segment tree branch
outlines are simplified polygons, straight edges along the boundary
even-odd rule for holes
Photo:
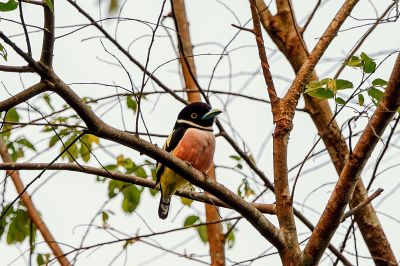
[[[320,219],[305,248],[303,253],[302,260],[306,265],[313,265],[319,261],[323,252],[338,226],[346,206],[349,202],[359,176],[372,152],[377,143],[393,116],[400,104],[400,90],[397,89],[400,85],[400,53],[397,58],[385,92],[383,97],[372,117],[349,158],[340,175],[339,180]]]
[[[14,66],[0,65],[0,71],[3,72],[12,72],[19,73],[34,72],[34,70],[29,66]]]
[[[277,108],[276,104],[277,105],[279,101],[274,84],[270,70],[270,68],[267,57],[264,45],[264,41],[262,35],[259,16],[257,11],[256,0],[250,0],[250,6],[253,22],[253,30],[255,35],[260,59],[264,77],[266,84],[268,88],[268,92],[273,110]]]
[[[322,138],[338,174],[340,174],[349,156],[349,152],[346,142],[336,121],[332,119],[333,115],[327,100],[319,100],[304,93],[305,103],[305,107],[313,120]],[[284,22],[293,21],[287,18],[286,13],[280,13],[276,16],[272,17],[269,13],[267,8],[263,0],[257,0],[257,7],[261,17],[262,24],[269,34],[275,43],[287,58],[296,73],[300,69],[307,57],[307,51],[304,51],[297,38],[293,38],[296,34],[293,29],[293,25]],[[377,216],[371,204],[368,205],[355,214],[355,219],[371,254],[377,265],[384,265],[388,261],[396,261],[392,250]],[[357,183],[350,206],[355,206],[363,202],[368,194],[361,179]],[[358,43],[356,48],[362,44],[368,35],[378,23],[375,23],[363,36]],[[315,71],[312,71],[310,80],[317,80],[318,78]],[[378,20],[383,18],[393,5],[393,2],[384,12]],[[329,247],[334,254],[338,256],[342,253],[336,253],[329,245]],[[356,51],[354,48],[351,53]],[[340,260],[344,263],[343,258]]]
[[[125,174],[118,172],[106,170],[90,166],[80,165],[69,163],[54,163],[49,166],[48,163],[26,163],[0,163],[0,169],[13,171],[22,170],[41,170],[45,169],[50,170],[61,170],[77,172],[104,177],[136,185],[153,189],[156,189],[155,181],[139,177],[129,174]],[[181,190],[176,193],[176,195],[196,201],[205,203],[213,206],[217,206],[232,209],[229,205],[212,195],[188,190]],[[275,204],[253,203],[252,205],[261,212],[266,214],[275,215]]]
[[[306,84],[308,83],[310,76],[316,65],[333,39],[335,38],[341,26],[350,14],[353,9],[359,0],[347,0],[342,6],[335,16],[314,48],[302,66],[299,70],[293,82],[283,100],[285,106],[288,111],[286,112],[285,116],[292,117],[294,116],[294,110]]]
[[[43,82],[40,82],[9,98],[0,102],[0,112],[6,111],[13,107],[30,99],[33,97],[50,89],[50,87],[47,83]]]
[[[362,202],[343,215],[341,222],[345,221],[347,218],[353,215],[360,210],[370,203],[373,200],[380,195],[383,191],[383,189],[381,188],[379,188],[372,194]]]
[[[96,27],[108,40],[116,46],[118,50],[119,50],[133,63],[141,70],[151,79],[159,86],[164,90],[168,92],[176,99],[181,102],[187,105],[187,101],[182,98],[175,93],[157,78],[150,72],[137,60],[125,49],[100,25],[86,12],[74,1],[72,0],[66,0],[75,8],[85,17],[90,21],[92,25]]]
[[[184,0],[171,0],[172,12],[177,32],[178,46],[180,57],[180,63],[189,102],[200,102],[201,98],[200,89],[197,81],[196,68],[193,55],[192,45],[190,37],[189,24],[187,18],[185,4]],[[207,232],[209,247],[209,252],[211,259],[211,266],[225,266],[225,239],[221,223],[210,223],[207,227]],[[219,221],[221,220],[217,207],[212,205],[205,204],[206,222]],[[208,173],[207,173],[212,180],[216,181],[215,167],[213,162]]]
[[[275,191],[277,216],[282,234],[285,240],[285,250],[279,250],[281,258],[283,264],[287,264],[295,261],[300,254],[300,247],[298,242],[296,225],[295,225],[293,209],[288,185],[287,156],[288,135],[292,127],[291,123],[284,123],[280,118],[282,111],[282,101],[278,98],[269,67],[268,60],[266,54],[261,30],[260,21],[255,0],[250,0],[250,5],[253,22],[254,31],[260,59],[266,84],[268,88],[268,93],[270,97],[273,115],[276,126],[273,136],[273,150],[274,182]]]
[[[54,38],[54,26],[55,22],[54,13],[53,14],[54,10],[55,1],[52,1],[53,5],[53,11],[51,10],[47,4],[43,6],[44,14],[43,40],[42,45],[40,61],[42,64],[49,68],[52,68],[53,57],[54,43],[55,39]]]

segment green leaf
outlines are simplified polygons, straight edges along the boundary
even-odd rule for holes
[[[127,107],[132,110],[133,110],[134,113],[136,113],[137,109],[137,102],[132,99],[132,97],[128,96],[127,99]]]
[[[235,239],[234,230],[231,230],[227,236],[226,241],[227,239],[228,248],[232,248],[234,245]]]
[[[7,240],[7,244],[11,244],[19,242],[23,242],[28,235],[29,237],[29,220],[28,215],[26,211],[22,209],[17,209],[15,213],[15,215],[11,220],[11,222],[8,229]]]
[[[234,160],[239,161],[242,159],[240,156],[234,155],[233,155],[229,156],[229,157]]]
[[[86,134],[88,135],[84,135],[86,136],[89,143],[94,143],[99,144],[100,142],[99,136],[98,138],[97,136],[90,134]]]
[[[67,158],[71,163],[72,161],[73,163],[74,159],[78,158],[79,152],[79,150],[76,142],[74,142],[75,140],[76,138],[73,134],[65,143],[65,147],[69,146],[73,141],[74,143],[69,147],[67,152],[66,150],[62,155],[61,157],[63,158]],[[60,152],[64,151],[64,147],[61,147]]]
[[[147,178],[147,174],[144,169],[143,167],[137,167],[134,171],[134,172],[136,175],[137,176],[143,178]]]
[[[372,84],[375,86],[382,87],[387,85],[387,81],[386,81],[382,79],[378,78],[374,80],[373,79]]]
[[[373,59],[369,57],[366,53],[362,52],[360,56],[362,60],[362,61],[366,62],[367,61],[373,61]]]
[[[375,105],[377,105],[381,99],[384,93],[380,90],[374,87],[371,87],[368,91],[368,95],[370,96],[373,101]]]
[[[36,262],[37,260],[37,265],[40,266],[45,264],[45,262],[42,254],[38,254],[37,257]]]
[[[37,258],[36,261],[38,266],[44,265],[48,265],[49,264],[50,254],[46,253],[47,254],[37,254]]]
[[[190,207],[193,202],[193,200],[188,198],[182,197],[180,197],[181,203],[186,206],[189,206]]]
[[[109,218],[109,216],[107,212],[103,211],[102,212],[102,217],[103,225],[105,226],[106,225]]]
[[[110,1],[109,4],[109,11],[110,13],[115,12],[118,10],[119,6],[119,0],[108,0]]]
[[[309,95],[316,98],[321,99],[327,99],[334,98],[334,93],[329,89],[322,88],[318,88],[318,89],[308,92]]]
[[[55,135],[51,137],[49,143],[49,148],[53,147],[60,139],[59,136]]]
[[[197,230],[200,238],[203,243],[207,243],[208,240],[207,227],[203,225],[198,227],[197,226]]]
[[[120,181],[114,180],[110,180],[108,188],[108,195],[110,199],[116,196],[121,190],[121,189],[124,185],[124,183]]]
[[[376,63],[373,61],[368,61],[367,63],[366,61],[363,67],[364,72],[367,73],[373,73],[376,69]]]
[[[159,193],[159,190],[149,188],[151,189],[149,189],[150,195],[154,197],[155,196]]]
[[[6,214],[4,216],[0,221],[0,239],[3,234],[8,223],[7,221],[12,214],[13,216],[14,210],[13,206],[11,206],[8,210]],[[9,205],[6,205],[1,211],[0,213],[3,214],[3,211],[9,207]]]
[[[361,58],[363,62],[363,71],[366,73],[373,73],[375,71],[376,67],[376,62],[375,64],[374,60],[364,53],[361,53]]]
[[[36,151],[35,147],[34,146],[30,141],[25,138],[21,138],[16,141],[16,142],[34,151]]]
[[[55,110],[51,103],[51,99],[48,93],[44,93],[42,97],[43,99],[52,111],[53,111]]]
[[[306,86],[305,94],[306,93],[308,93],[321,88],[325,87],[327,83],[330,79],[327,78],[322,80],[310,81]]]
[[[7,56],[8,54],[6,50],[2,44],[0,42],[0,54],[3,58],[6,62],[7,60]]]
[[[113,164],[108,164],[110,165],[106,165],[104,168],[107,170],[113,171],[117,169],[117,165]]]
[[[195,215],[191,215],[187,217],[186,218],[184,222],[184,227],[192,226],[193,225],[198,221],[199,221],[199,217]]]
[[[15,108],[10,108],[12,109],[9,109],[6,115],[5,120],[7,122],[19,122],[20,117],[18,113]]]
[[[0,2],[0,12],[6,12],[14,10],[18,7],[18,1],[14,0],[10,0],[6,3]]]
[[[338,97],[335,99],[336,103],[337,103],[341,105],[345,105],[346,104],[345,100],[339,97]]]
[[[360,67],[362,66],[362,62],[360,58],[356,56],[352,56],[346,63],[345,61],[345,64],[351,67]]]
[[[88,162],[90,159],[90,154],[91,156],[90,149],[85,144],[81,143],[80,147],[79,152],[83,161],[86,162]]]
[[[353,88],[353,83],[347,80],[339,79],[337,79],[336,82],[336,90],[341,90]]]
[[[132,185],[128,185],[128,186],[124,188],[122,192],[124,196],[124,198],[122,204],[122,209],[127,213],[132,213],[137,207],[139,205],[141,192],[136,186]]]
[[[365,102],[364,97],[362,94],[358,94],[358,102],[360,106],[363,106],[364,104],[364,100]]]
[[[46,0],[46,3],[50,10],[54,13],[54,8],[52,0]]]

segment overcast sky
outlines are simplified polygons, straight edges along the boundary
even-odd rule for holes
[[[204,1],[186,1],[199,82],[206,89],[240,93],[268,100],[260,68],[254,37],[249,32],[239,32],[230,24],[245,25],[251,17],[248,1]],[[116,93],[116,88],[93,84],[81,85],[72,83],[98,83],[115,84],[131,90],[128,76],[109,52],[115,55],[126,66],[136,88],[140,86],[143,74],[93,27],[79,27],[89,22],[65,1],[56,1],[56,35],[54,63],[55,72],[80,95],[95,98]],[[35,191],[33,199],[56,239],[68,245],[78,246],[89,222],[107,199],[107,184],[95,182],[95,177],[76,173],[47,171],[29,191]],[[220,119],[238,143],[256,158],[258,167],[272,180],[272,148],[271,135],[273,128],[270,105],[233,96],[210,94],[213,107],[224,109]],[[111,226],[129,235],[162,231],[182,226],[186,216],[196,214],[204,216],[204,205],[195,203],[192,208],[182,207],[177,197],[173,198],[169,218],[164,221],[159,220],[157,213],[158,197],[152,198],[146,190],[142,195],[140,206],[133,215],[121,213],[121,197],[108,202],[106,208],[115,211],[109,222]],[[320,78],[332,77],[347,54],[373,22],[390,4],[390,0],[372,1],[362,0],[357,6],[328,50],[317,67]],[[327,202],[337,176],[327,154],[323,154],[306,163],[296,190],[295,205],[315,223]],[[133,265],[200,265],[200,263],[167,253],[142,242],[137,242],[128,247],[127,252],[117,258],[123,243],[115,244],[86,252],[78,258],[77,266],[106,265],[114,261],[114,265]],[[400,199],[399,193],[390,194],[399,184],[398,167],[389,168],[400,161],[399,137],[396,133],[380,170],[388,169],[378,177],[371,190],[384,187],[385,191],[373,204],[379,206],[379,216],[394,251],[400,250],[400,218],[397,205]],[[172,89],[181,89],[182,85],[178,71],[175,51],[167,32],[175,38],[171,19],[167,19],[163,27],[158,28],[152,49],[148,69],[152,71],[159,67],[154,74]],[[145,62],[151,35],[150,27],[139,21],[111,19],[103,22],[103,26],[140,62]],[[169,134],[174,124],[177,114],[183,105],[167,94],[148,96],[142,107],[147,127],[151,133]],[[233,249],[227,249],[227,265],[276,250],[245,221],[240,221]],[[195,254],[198,259],[209,262],[208,247],[200,241],[195,230],[191,229],[144,240],[183,254]],[[318,137],[316,130],[307,114],[299,112],[295,118],[289,145],[289,168],[302,160]],[[399,22],[381,24],[360,49],[380,63],[390,52],[400,49]],[[266,38],[265,43],[278,94],[283,96],[295,75],[287,61],[276,48],[270,39]],[[310,51],[344,1],[325,1],[303,36]],[[121,17],[156,23],[162,7],[162,1],[131,1],[125,4]],[[105,121],[120,129],[135,130],[135,118],[132,112],[125,110],[123,118],[118,104],[114,101],[95,110]],[[58,149],[47,151],[49,135],[43,135],[38,127],[21,130],[17,134],[25,134],[42,152],[37,156],[28,152],[26,158],[20,161],[49,162],[57,155]],[[38,81],[38,77],[30,74],[20,75],[0,72],[0,81],[5,85],[0,91],[0,100],[8,98],[10,93],[14,94]],[[26,265],[28,245],[26,241],[21,245],[6,245],[4,235],[0,243],[0,265]],[[109,154],[97,150],[96,154],[103,165],[114,163],[116,155],[123,154],[138,163],[143,162],[145,157],[132,150],[101,140],[102,145],[109,146]],[[215,165],[233,167],[236,163],[228,157],[236,152],[221,138],[217,138]],[[217,167],[218,180],[235,192],[244,177],[229,169]],[[21,26],[0,19],[0,29],[8,36],[19,34],[11,39],[25,49],[25,44]],[[96,19],[108,17],[106,5],[99,8],[97,0],[76,2]],[[316,1],[293,0],[297,18],[302,26]],[[27,24],[42,26],[42,8],[23,4]],[[85,243],[91,244],[114,239],[110,234],[93,228]],[[388,79],[396,54],[385,61],[372,78]],[[363,172],[363,178],[368,181],[382,145],[380,142]],[[36,59],[40,54],[41,34],[30,27],[33,53]],[[357,86],[361,79],[360,71],[347,68],[340,78],[349,79]],[[257,192],[261,192],[260,180],[245,166],[243,171],[249,178],[250,185]],[[279,257],[275,255],[254,261],[252,265],[280,265]],[[16,65],[24,62],[7,46],[9,54],[7,64]],[[339,125],[355,114],[350,108],[338,115]],[[337,247],[348,227],[344,226],[338,229],[333,241]],[[309,237],[309,231],[298,221],[299,241]],[[52,112],[39,97],[29,102],[42,107],[45,114]],[[21,171],[23,182],[28,183],[38,172]],[[14,187],[8,181],[6,199],[10,202],[15,196]],[[210,82],[210,76],[224,48],[229,44],[216,70],[214,79]],[[368,257],[369,254],[362,241],[358,241],[359,255]],[[272,193],[266,193],[259,201],[272,204],[274,200]],[[361,131],[367,123],[367,118],[359,120],[353,131]],[[234,211],[221,209],[221,216],[225,218],[238,216]],[[18,11],[0,15],[19,21]],[[26,113],[22,113],[22,121],[28,121],[39,114]],[[161,90],[154,83],[148,82],[145,91]],[[64,104],[58,97],[52,96],[56,110]],[[37,244],[36,252],[48,252],[47,245]],[[152,137],[152,142],[162,146],[165,138]],[[372,261],[360,257],[360,265],[372,265]],[[332,265],[329,257],[322,260],[321,265]],[[163,15],[171,11],[168,0]],[[354,252],[353,242],[349,241],[349,252]],[[87,164],[100,167],[94,159]],[[297,174],[296,170],[288,174],[291,179]],[[348,128],[344,127],[344,136],[349,136]],[[324,147],[319,144],[314,151],[319,151]],[[101,226],[99,216],[94,223]],[[277,224],[276,218],[268,216],[272,221]],[[145,131],[142,123],[139,131]],[[66,252],[69,246],[61,246]]]

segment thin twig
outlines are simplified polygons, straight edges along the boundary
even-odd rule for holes
[[[383,191],[383,189],[382,188],[378,188],[377,190],[362,202],[360,204],[353,208],[351,210],[344,214],[341,220],[341,222],[343,222],[349,217],[353,215],[358,211],[367,205],[373,200],[380,195]]]

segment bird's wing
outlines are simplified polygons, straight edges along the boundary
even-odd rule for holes
[[[185,133],[187,129],[186,127],[178,127],[173,130],[173,131],[169,136],[166,141],[163,147],[164,150],[170,153],[175,149]],[[160,162],[157,162],[156,169],[156,175],[157,179],[156,184],[160,183],[160,178],[165,168]]]

